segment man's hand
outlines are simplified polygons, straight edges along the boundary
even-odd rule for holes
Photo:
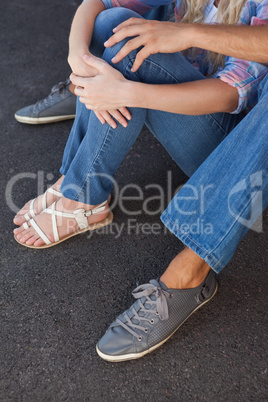
[[[93,77],[81,77],[72,73],[70,77],[72,83],[76,86],[75,93],[79,98],[80,102],[85,104],[88,109],[92,109],[102,124],[107,123],[114,128],[117,126],[112,117],[125,127],[127,126],[127,120],[131,120],[131,115],[124,105],[125,105],[126,93],[123,89],[124,85],[127,81],[121,73],[116,70],[103,60],[91,55],[85,55],[83,58],[85,64],[90,68],[94,69],[98,73]]]
[[[136,72],[146,58],[152,54],[159,53],[173,53],[184,50],[192,46],[191,39],[192,25],[169,22],[149,21],[138,18],[131,18],[117,26],[114,30],[114,35],[109,38],[104,44],[106,47],[110,47],[128,37],[135,37],[129,40],[112,60],[113,64],[120,61],[133,50],[142,47],[142,49],[137,53],[135,61],[133,64],[132,71]]]

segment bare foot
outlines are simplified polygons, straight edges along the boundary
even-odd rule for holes
[[[28,222],[29,228],[26,229],[22,226],[14,230],[14,234],[19,242],[29,246],[34,246],[39,247],[46,244],[32,226]],[[69,218],[56,216],[56,219],[59,237],[61,239],[75,232],[79,229],[77,222],[74,218]],[[61,212],[72,213],[76,210],[81,208],[86,210],[90,210],[94,208],[94,206],[84,204],[69,200],[63,197],[56,202],[56,210]],[[42,212],[33,219],[36,223],[45,234],[51,242],[55,241],[53,233],[52,222],[52,218],[50,214]],[[109,214],[109,205],[107,201],[104,211],[97,213],[88,217],[88,223],[91,224],[104,220]]]
[[[22,209],[18,212],[13,221],[15,225],[21,226],[26,220],[24,216],[27,213],[29,213],[31,201],[33,200],[30,200],[30,201],[26,203]],[[34,204],[34,211],[35,215],[37,215],[41,213],[43,209],[43,206],[42,202],[43,198],[43,194],[42,194],[35,199]],[[57,195],[47,192],[46,197],[46,206],[48,207],[55,201],[59,199]],[[57,191],[60,191],[60,187],[62,182],[64,178],[64,176],[62,176],[51,188]]]

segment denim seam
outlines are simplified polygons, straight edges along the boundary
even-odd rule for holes
[[[102,151],[105,145],[109,134],[110,128],[109,124],[108,127],[106,134],[99,151],[96,155],[91,164],[91,168],[89,169],[89,173],[91,173],[93,168],[96,163],[97,159],[99,158],[100,154]],[[80,191],[77,195],[75,201],[78,201],[79,197],[80,199],[80,194],[83,193],[85,184],[86,184],[87,180],[87,178],[86,177],[81,187],[81,189]]]
[[[213,256],[206,250],[197,243],[190,237],[184,232],[172,221],[165,215],[165,219],[167,219],[173,226],[177,230],[184,236],[188,239],[194,244],[198,247],[208,256],[215,262],[216,267],[224,268],[217,259]]]

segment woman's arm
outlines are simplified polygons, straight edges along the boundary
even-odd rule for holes
[[[117,109],[124,106],[129,107],[139,107],[159,110],[176,113],[185,114],[198,115],[219,112],[231,112],[236,109],[238,102],[238,93],[237,89],[218,79],[209,79],[179,84],[157,85],[147,84],[130,81],[125,79],[123,75],[104,61],[92,56],[83,58],[86,62],[100,72],[96,77],[88,78],[81,78],[71,74],[71,80],[76,86],[75,94],[80,97],[80,101],[85,104],[90,109],[96,110],[111,109]],[[105,87],[105,93],[102,91]]]
[[[68,61],[73,72],[80,76],[87,76],[94,75],[98,72],[91,68],[83,61],[83,57],[85,54],[89,54],[89,48],[91,41],[95,20],[99,13],[105,9],[104,3],[100,0],[87,0],[81,4],[77,10],[72,23],[69,40],[69,52]]]
[[[221,112],[233,112],[237,107],[239,98],[237,89],[228,85],[219,79],[208,79],[188,83],[163,85],[153,85],[133,82],[129,82],[129,92],[131,95],[128,106],[132,106],[160,110],[174,113],[190,115],[200,115]]]

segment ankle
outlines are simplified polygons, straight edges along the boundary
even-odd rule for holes
[[[70,92],[74,95],[75,95],[74,91],[75,89],[75,85],[72,83],[70,83],[68,88]]]
[[[204,280],[208,274],[210,270],[210,266],[190,249],[186,249],[175,257],[166,270],[160,279],[168,288],[180,289],[184,289],[193,288],[199,286]]]

